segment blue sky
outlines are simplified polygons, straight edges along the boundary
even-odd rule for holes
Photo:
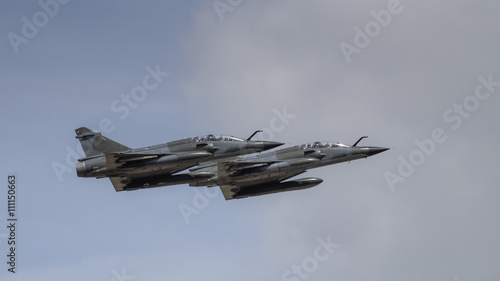
[[[115,280],[124,272],[127,280],[305,280],[299,275],[285,275],[296,265],[307,265],[321,239],[339,244],[335,251],[308,273],[309,280],[499,280],[500,249],[498,219],[500,193],[496,176],[499,136],[497,123],[500,87],[495,84],[500,80],[497,2],[444,1],[429,3],[418,1],[229,1],[71,1],[67,3],[41,0],[58,8],[25,44],[12,44],[9,33],[23,36],[23,17],[30,21],[43,20],[43,8],[35,2],[5,2],[0,5],[0,69],[2,152],[1,170],[5,179],[13,171],[18,176],[18,273],[10,274],[5,263],[0,268],[0,280]],[[371,158],[312,170],[306,174],[324,179],[322,185],[306,190],[225,202],[217,187],[214,198],[198,199],[206,190],[182,185],[140,191],[116,193],[108,179],[76,178],[74,162],[80,149],[73,129],[83,126],[102,131],[102,120],[108,120],[106,136],[133,148],[209,133],[224,133],[246,138],[257,128],[273,132],[266,137],[292,145],[318,140],[341,141],[350,144],[367,134],[364,144],[396,148]],[[124,116],[112,106],[142,83],[150,68],[162,72],[157,84]],[[436,128],[446,137],[427,154],[416,144],[432,138]],[[6,224],[7,184],[0,189],[0,225]],[[196,204],[203,206],[186,221],[179,208]],[[6,260],[6,228],[0,231],[0,260]],[[397,171],[404,161],[416,163],[409,175]],[[272,121],[288,113],[289,118],[273,128]],[[346,55],[341,43],[349,44],[355,52]],[[386,175],[393,174],[398,179],[391,184]],[[385,27],[373,14],[385,19]]]

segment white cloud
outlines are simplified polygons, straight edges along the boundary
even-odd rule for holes
[[[404,10],[351,64],[347,64],[338,47],[341,41],[352,39],[354,26],[360,26],[370,20],[369,10],[383,9],[388,1],[368,2],[355,5],[318,1],[276,1],[263,3],[254,1],[241,4],[222,22],[213,19],[212,11],[208,8],[198,13],[193,35],[188,40],[195,59],[191,71],[182,81],[184,91],[202,116],[210,111],[230,116],[224,125],[230,128],[252,127],[268,122],[270,108],[286,105],[297,117],[277,138],[296,143],[317,140],[342,140],[348,143],[365,134],[371,135],[364,143],[398,148],[369,159],[315,170],[307,174],[326,179],[323,184],[313,189],[252,199],[265,206],[260,214],[262,223],[265,260],[275,265],[274,277],[309,255],[317,236],[329,234],[343,246],[338,256],[324,269],[317,272],[315,278],[335,276],[344,280],[378,280],[395,279],[441,280],[450,275],[469,274],[465,266],[476,261],[472,258],[473,248],[465,247],[462,255],[448,246],[465,243],[466,237],[481,237],[477,229],[462,229],[455,216],[477,217],[481,212],[463,213],[455,203],[466,201],[473,191],[490,185],[492,179],[484,174],[467,175],[468,164],[482,161],[476,156],[462,153],[458,143],[470,137],[467,132],[482,122],[479,111],[461,132],[451,132],[442,118],[443,111],[473,92],[478,77],[499,69],[491,59],[495,54],[490,48],[485,54],[479,41],[498,46],[498,40],[487,35],[495,28],[465,16],[470,10],[464,3],[448,2],[435,5],[429,14],[425,3],[403,2]],[[416,147],[413,140],[427,138],[435,127],[444,127],[450,139],[393,194],[382,176],[384,171],[397,168],[399,154],[406,155]],[[498,140],[499,133],[477,129],[474,134]],[[494,204],[489,199],[475,194],[477,207]],[[482,231],[498,231],[493,225],[481,224]],[[445,215],[437,216],[443,208],[449,210]],[[195,105],[200,98],[204,101],[202,107]],[[488,161],[484,166],[495,166],[494,162]],[[492,107],[484,111],[492,115]],[[456,201],[450,202],[447,196],[452,196]],[[495,76],[500,80],[500,71]]]

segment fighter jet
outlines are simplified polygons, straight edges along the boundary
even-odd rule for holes
[[[147,188],[150,184],[155,184],[154,180],[158,177],[168,177],[177,172],[196,166],[202,161],[215,160],[263,151],[283,145],[284,143],[268,141],[252,141],[251,138],[261,130],[256,131],[246,140],[232,136],[211,134],[204,136],[184,139],[151,146],[133,149],[103,136],[85,127],[75,129],[76,137],[80,141],[86,157],[79,159],[76,165],[77,176],[102,178],[109,177],[116,191],[126,190],[130,183],[134,183],[130,186],[138,187],[136,183],[141,182],[140,188]]]
[[[248,197],[309,188],[322,183],[323,179],[312,177],[291,180],[287,180],[305,172],[309,169],[368,157],[390,149],[382,147],[365,146],[361,147],[357,145],[365,136],[351,146],[336,142],[315,142],[269,152],[265,152],[254,156],[228,161],[220,161],[216,163],[195,167],[190,170],[189,176],[193,179],[188,183],[192,186],[220,186],[226,200],[244,198]]]

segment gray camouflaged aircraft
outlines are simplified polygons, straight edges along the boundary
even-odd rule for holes
[[[200,137],[189,138],[141,148],[133,149],[105,137],[101,134],[84,127],[75,130],[77,139],[79,139],[86,157],[79,159],[76,165],[77,176],[102,178],[109,177],[116,191],[128,190],[128,186],[137,188],[140,182],[140,188],[147,188],[150,184],[154,186],[156,177],[169,177],[173,174],[197,165],[202,161],[215,160],[263,151],[283,145],[283,143],[268,141],[252,141],[251,138],[261,130],[255,131],[247,140],[225,135],[208,135]],[[204,176],[197,174],[198,178]]]
[[[339,143],[327,142],[315,142],[274,151],[266,152],[230,161],[221,161],[200,166],[190,169],[189,177],[196,179],[189,182],[190,186],[219,186],[226,200],[245,198],[251,196],[256,196],[288,191],[299,190],[313,187],[323,182],[320,178],[311,177],[292,180],[287,180],[305,172],[309,169],[368,157],[385,151],[390,148],[366,146],[362,147],[356,146],[365,136],[351,146]]]
[[[188,184],[192,186],[205,186],[210,187],[219,186],[226,200],[250,197],[288,191],[299,190],[313,187],[323,182],[320,178],[311,177],[291,180],[287,180],[311,169],[368,157],[385,151],[390,148],[367,146],[356,146],[366,135],[351,146],[336,142],[315,142],[243,157],[216,161],[208,161],[190,169],[188,173],[181,173],[173,175],[158,175],[133,179],[121,187],[125,190],[133,190],[181,184]]]

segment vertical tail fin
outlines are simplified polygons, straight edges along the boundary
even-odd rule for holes
[[[81,145],[87,157],[113,152],[117,152],[126,150],[131,149],[126,146],[112,140],[108,138],[103,137],[101,133],[94,132],[86,127],[82,127],[75,130],[76,134],[76,138],[80,140]]]

